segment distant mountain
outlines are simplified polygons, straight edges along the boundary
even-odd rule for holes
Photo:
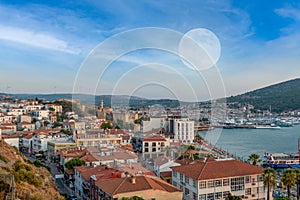
[[[239,95],[232,97],[227,98],[227,102],[249,103],[255,106],[255,109],[265,110],[271,107],[273,112],[280,112],[289,110],[293,110],[300,109],[300,78],[295,79],[273,85]]]
[[[300,109],[300,78],[276,84],[256,90],[239,95],[227,98],[227,102],[232,103],[232,102],[243,103],[249,103],[255,106],[255,109],[266,110],[271,107],[273,112],[281,112],[287,110],[293,110]],[[13,94],[9,96],[11,96],[14,98],[29,99],[28,98],[34,99],[36,98],[51,101],[58,99],[72,99],[72,97],[81,101],[82,103],[100,105],[101,100],[105,101],[104,102],[105,106],[119,106],[123,105],[128,106],[135,108],[140,107],[147,107],[152,106],[158,104],[166,108],[175,108],[181,105],[188,104],[192,104],[187,102],[182,102],[178,100],[168,99],[148,99],[134,96],[122,95],[98,95],[76,94],[72,96],[72,94]]]
[[[73,98],[79,100],[83,103],[90,104],[100,105],[100,103],[103,99],[105,106],[109,107],[113,105],[114,106],[128,105],[135,108],[138,107],[146,107],[151,106],[156,104],[160,104],[162,106],[169,108],[173,108],[177,107],[181,104],[180,101],[176,100],[168,99],[148,99],[134,96],[122,95],[95,95],[97,96],[86,94],[73,94],[75,95],[69,94],[10,94],[8,95],[14,98],[27,99],[34,99],[36,98],[48,101],[54,101],[57,99],[71,99]]]

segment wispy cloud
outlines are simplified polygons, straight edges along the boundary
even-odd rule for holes
[[[277,9],[276,8],[275,13],[283,17],[290,18],[291,18],[297,21],[300,21],[300,10],[292,7],[285,7],[283,8]]]
[[[35,47],[52,50],[57,51],[59,51],[72,54],[79,54],[80,50],[69,46],[68,43],[55,37],[51,35],[36,32],[29,30],[14,27],[2,26],[0,24],[0,39],[23,44]]]

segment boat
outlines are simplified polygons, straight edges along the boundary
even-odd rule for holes
[[[254,127],[257,129],[277,129],[277,130],[282,128],[279,126],[274,125],[276,124],[272,124],[270,125],[258,125]]]
[[[296,168],[300,168],[299,155],[299,153],[277,153],[271,154],[265,153],[264,156],[265,160],[262,162],[262,166],[265,167],[270,167],[276,169],[280,169],[291,168],[295,169]]]

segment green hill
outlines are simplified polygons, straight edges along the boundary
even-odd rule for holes
[[[300,78],[276,84],[240,95],[227,98],[227,102],[251,103],[250,104],[254,105],[255,109],[266,110],[272,107],[272,112],[279,112],[291,110],[295,110],[300,109]]]
[[[24,157],[16,148],[9,145],[2,140],[0,140],[0,199],[37,199],[44,200],[65,199],[59,193],[56,188],[55,181],[51,174],[43,167],[37,167]],[[13,187],[15,191],[13,194]],[[13,195],[16,198],[12,198]]]

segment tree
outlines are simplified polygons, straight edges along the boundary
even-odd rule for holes
[[[106,129],[112,129],[112,127],[111,123],[107,122],[103,122],[100,127],[100,128],[105,130]]]
[[[193,155],[193,160],[199,160],[200,158],[200,157],[199,153],[197,153]]]
[[[188,150],[195,150],[195,146],[191,145],[189,145],[187,149]]]
[[[51,123],[48,121],[44,121],[44,126],[46,126]]]
[[[200,134],[196,134],[195,137],[195,139],[200,141],[203,140],[203,139]]]
[[[233,197],[231,193],[224,199],[227,200],[242,200],[242,198],[238,196],[234,196],[233,194]]]
[[[263,175],[264,187],[267,187],[267,200],[270,200],[270,192],[271,188],[276,186],[276,176],[277,172],[272,168],[267,168],[266,170],[265,168]]]
[[[69,161],[65,163],[65,167],[68,169],[74,169],[75,166],[81,166],[85,164],[85,161],[78,159],[80,158],[75,158],[73,159],[72,159]]]
[[[253,153],[253,154],[250,155],[248,159],[248,160],[252,162],[253,165],[256,165],[262,161],[259,159],[261,157],[258,155]]]
[[[295,170],[287,169],[289,170],[284,171],[282,175],[282,180],[283,184],[287,187],[288,198],[290,198],[290,188],[296,184],[296,178],[297,176]]]
[[[297,169],[295,170],[296,174],[296,178],[297,192],[297,200],[299,200],[300,192],[300,169]]]

